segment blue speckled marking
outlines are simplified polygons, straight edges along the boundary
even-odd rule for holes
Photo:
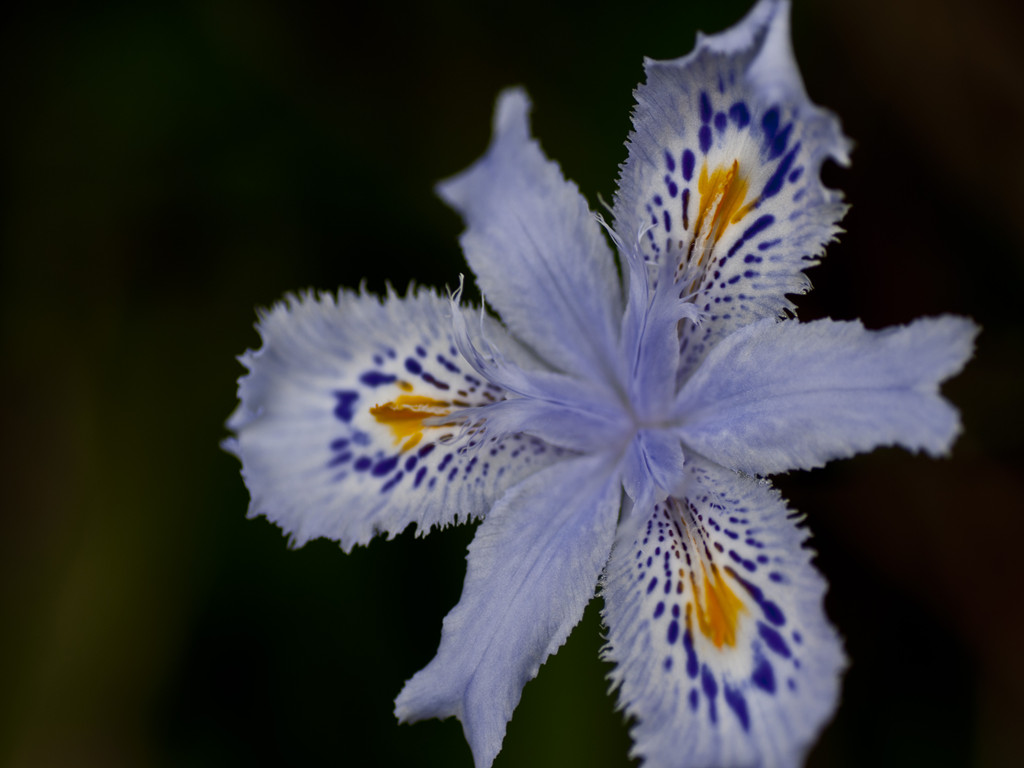
[[[693,641],[693,634],[688,626],[683,635],[683,645],[687,658],[686,670],[690,678],[696,678],[698,673],[698,662],[695,651]]]
[[[681,168],[683,179],[688,182],[692,179],[695,166],[695,157],[693,153],[690,149],[685,149],[682,156]]]
[[[767,693],[775,694],[776,686],[773,668],[769,661],[758,651],[755,652],[754,665],[751,678],[753,684]]]
[[[778,167],[764,187],[761,196],[764,199],[771,197],[778,193],[781,189],[786,176],[790,169],[801,146],[799,141],[783,158],[779,163]]]
[[[712,142],[712,132],[709,125],[704,125],[699,129],[698,136],[700,149],[705,155],[709,152]]]
[[[790,649],[782,637],[776,630],[762,622],[757,623],[759,634],[771,650],[785,658],[789,658],[791,655]]]
[[[766,619],[777,626],[782,626],[785,622],[785,617],[781,609],[773,602],[767,599],[760,588],[739,576],[733,569],[727,566],[726,571],[741,584],[761,608]]]
[[[727,685],[723,685],[723,695],[726,702],[736,715],[745,731],[749,731],[750,722],[747,704],[742,694],[738,689],[734,689]]]
[[[454,364],[441,355],[437,355],[435,360],[447,370],[452,373],[456,374],[460,373],[460,369]]]
[[[709,712],[712,723],[717,722],[717,716],[715,702],[718,690],[718,684],[706,663],[701,668],[701,686],[703,691],[709,702]]]
[[[383,459],[375,464],[372,469],[371,474],[375,476],[383,476],[388,474],[394,470],[397,465],[399,460],[399,455],[394,456]]]
[[[431,374],[427,372],[425,372],[420,375],[423,380],[441,390],[449,390],[450,386],[448,383],[440,381]]]
[[[330,460],[327,464],[328,469],[345,463],[352,459],[353,455],[350,451],[346,451],[339,454]]]
[[[730,257],[736,254],[744,244],[755,237],[769,227],[775,222],[774,216],[770,214],[764,214],[756,219],[743,233],[741,236],[730,248],[727,255]]]
[[[748,109],[744,102],[736,102],[729,110],[729,117],[735,124],[738,129],[744,129],[750,122],[750,114]]]
[[[778,131],[780,119],[780,114],[778,108],[773,107],[765,113],[762,119],[762,126],[765,136],[765,142],[766,148],[771,145]]]
[[[773,160],[782,154],[786,148],[792,128],[792,123],[791,123],[778,133],[772,142],[768,155],[768,160]]]
[[[355,414],[354,413],[353,407],[358,398],[358,392],[352,391],[337,391],[333,393],[337,399],[337,403],[333,413],[336,418],[347,423],[351,421]]]
[[[700,110],[699,108],[700,118],[702,123],[707,123],[711,120],[712,112],[712,108],[707,92],[701,91],[700,98]]]
[[[387,493],[404,477],[404,473],[400,471],[397,474],[381,487],[381,493]]]
[[[368,371],[360,376],[359,381],[364,384],[371,387],[375,387],[391,383],[397,380],[396,376],[390,374],[386,374],[379,371]]]

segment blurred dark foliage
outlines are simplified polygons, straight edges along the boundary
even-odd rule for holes
[[[718,31],[743,15],[748,2],[557,3],[315,4],[224,2],[38,4],[6,7],[0,35],[3,99],[0,349],[2,356],[3,533],[0,548],[0,762],[14,766],[471,765],[457,721],[396,726],[390,701],[436,648],[442,617],[458,598],[471,528],[378,542],[347,556],[328,541],[293,550],[266,520],[246,521],[247,496],[235,460],[217,448],[235,401],[236,355],[257,343],[253,312],[292,290],[454,284],[465,267],[456,242],[461,223],[432,193],[433,183],[471,163],[487,143],[493,98],[502,86],[524,84],[535,100],[534,132],[594,204],[612,196],[642,55],[669,59],[690,50],[696,29]],[[1009,0],[864,0],[855,3],[797,2],[793,21],[797,52],[812,98],[838,112],[857,145],[851,169],[825,169],[852,203],[845,234],[811,275],[817,290],[801,300],[801,317],[863,318],[871,328],[947,311],[973,315],[984,327],[976,359],[945,391],[961,407],[966,430],[949,461],[932,461],[893,450],[778,479],[793,506],[806,512],[831,590],[826,603],[852,658],[838,715],[811,755],[809,766],[1024,765],[1021,581],[1022,283],[1024,244],[1024,55],[1021,18]],[[597,600],[566,646],[527,687],[496,766],[628,766],[629,735],[604,682]]]

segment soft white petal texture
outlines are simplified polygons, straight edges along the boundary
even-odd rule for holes
[[[242,460],[242,472],[251,495],[250,516],[264,515],[283,528],[297,545],[321,536],[339,540],[345,550],[368,541],[379,532],[395,535],[416,522],[419,532],[484,514],[503,489],[562,456],[562,452],[534,438],[506,434],[499,438],[460,424],[429,426],[419,419],[503,400],[505,392],[479,378],[454,346],[449,302],[426,290],[402,299],[390,294],[383,302],[376,297],[351,293],[291,298],[261,315],[258,327],[264,345],[240,358],[250,372],[239,381],[240,405],[227,424],[238,435],[224,445]],[[488,334],[513,360],[524,356],[494,322]]]
[[[622,168],[615,204],[615,227],[621,242],[637,247],[645,260],[669,260],[676,269],[676,291],[691,298],[706,318],[699,326],[688,324],[681,329],[682,364],[678,376],[682,382],[719,338],[744,324],[793,309],[785,294],[805,292],[810,286],[802,271],[817,262],[825,245],[839,231],[837,225],[845,210],[840,194],[821,185],[820,168],[827,157],[846,164],[849,146],[834,115],[808,101],[794,60],[789,37],[789,3],[785,0],[761,0],[745,19],[725,33],[699,38],[695,52],[674,61],[645,61],[646,82],[637,89],[628,159]]]
[[[499,751],[508,722],[525,686],[548,656],[561,646],[593,595],[599,573],[605,565],[613,539],[621,494],[620,480],[601,457],[573,458],[540,471],[508,491],[483,521],[469,549],[467,574],[460,602],[445,618],[439,651],[433,661],[410,680],[396,700],[396,713],[401,721],[456,715],[461,721],[478,768],[488,768]]]
[[[938,456],[946,454],[960,428],[957,410],[939,395],[939,384],[959,371],[972,354],[977,325],[963,318],[947,316],[917,320],[907,326],[869,332],[858,322],[817,321],[810,323],[762,321],[741,329],[718,343],[679,394],[676,407],[683,443],[723,466],[758,475],[822,466],[827,461],[886,445],[896,445]]]
[[[683,493],[622,524],[603,584],[604,616],[609,632],[604,657],[617,665],[611,676],[622,708],[635,719],[633,755],[642,757],[645,768],[713,768],[747,766],[796,766],[838,703],[839,677],[845,664],[841,644],[822,611],[825,582],[810,564],[812,552],[802,547],[807,535],[778,494],[766,484],[696,459],[688,462]]]
[[[527,96],[519,89],[504,92],[497,103],[493,139],[485,155],[464,173],[439,185],[439,194],[462,214],[468,226],[461,240],[466,257],[489,304],[495,307],[511,330],[556,369],[590,377],[606,378],[613,369],[622,302],[614,259],[600,227],[575,185],[565,180],[557,165],[547,159],[529,133]]]

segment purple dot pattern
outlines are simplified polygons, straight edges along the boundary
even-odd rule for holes
[[[836,223],[845,210],[840,194],[820,184],[820,167],[828,155],[845,162],[844,143],[833,116],[806,101],[802,94],[784,93],[772,101],[747,79],[751,57],[727,55],[704,49],[695,54],[689,68],[681,69],[672,62],[648,62],[646,83],[637,90],[638,105],[627,163],[623,167],[615,203],[615,231],[624,244],[634,243],[646,261],[670,260],[676,265],[680,294],[695,304],[704,318],[699,327],[689,322],[681,329],[679,382],[684,381],[720,337],[762,317],[779,316],[794,308],[786,294],[807,292],[810,284],[801,270],[818,262],[826,245],[838,231]],[[743,215],[716,227],[711,226],[720,199],[710,194],[702,201],[700,175],[734,167],[746,187]],[[702,202],[707,212],[701,221]]]
[[[296,545],[321,535],[339,540],[345,549],[367,542],[377,533],[397,534],[414,522],[420,535],[434,526],[469,520],[484,513],[505,488],[564,455],[539,439],[519,434],[496,437],[487,433],[486,419],[460,417],[461,412],[480,414],[480,407],[506,399],[504,390],[481,379],[461,356],[452,339],[449,302],[426,290],[402,299],[343,294],[339,298],[303,296],[278,305],[260,319],[263,348],[242,358],[250,371],[239,386],[251,412],[237,411],[229,425],[241,436],[227,447],[242,456],[252,494],[250,516],[264,515],[289,532]],[[423,426],[417,433],[399,435],[370,410],[412,396],[438,402],[430,411],[453,415],[445,424]],[[513,359],[523,354],[496,323],[489,324],[489,338]]]
[[[661,745],[689,756],[685,765],[701,765],[731,754],[722,764],[756,764],[759,754],[764,764],[793,762],[777,749],[793,742],[776,735],[801,731],[803,723],[786,721],[787,714],[803,712],[836,693],[837,646],[833,631],[822,619],[819,608],[824,586],[809,563],[811,552],[801,546],[805,538],[776,492],[758,482],[697,461],[688,464],[686,493],[656,505],[652,512],[635,520],[633,536],[621,536],[615,546],[604,585],[605,621],[610,630],[605,657],[618,663],[612,678],[624,702],[642,702],[643,711],[627,706],[627,713],[636,714],[635,740],[670,740],[674,746]],[[743,606],[737,615],[735,644],[718,647],[698,628],[697,608],[706,604],[702,574],[714,566]],[[653,724],[643,717],[649,709],[663,715]]]

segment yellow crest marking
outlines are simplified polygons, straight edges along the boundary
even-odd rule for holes
[[[719,650],[724,645],[731,647],[735,646],[740,613],[746,613],[746,608],[722,577],[717,566],[713,562],[710,566],[711,576],[702,561],[701,566],[703,577],[703,606],[701,602],[701,592],[698,588],[694,573],[690,572],[690,579],[693,590],[698,626],[702,634],[710,640]]]
[[[450,403],[421,395],[404,394],[382,405],[377,405],[369,409],[370,414],[380,423],[389,426],[395,438],[395,445],[401,443],[403,452],[409,450],[419,443],[423,436],[423,431],[426,427],[423,423],[425,419],[448,415]],[[400,388],[407,391],[413,389],[406,382],[399,382]]]
[[[704,563],[700,563],[700,569],[703,574],[703,605],[700,604],[700,593],[691,570],[690,575],[690,583],[693,587],[693,601],[696,605],[697,625],[701,634],[713,642],[718,649],[727,644],[730,648],[736,644],[736,629],[739,624],[739,613],[746,613],[746,608],[722,577],[715,562],[711,564],[711,578]]]
[[[698,180],[698,190],[700,197],[697,220],[694,232],[695,238],[703,233],[706,219],[710,216],[706,232],[706,243],[713,247],[730,224],[740,221],[756,203],[757,199],[745,204],[746,197],[749,187],[747,180],[740,175],[738,160],[734,160],[730,168],[719,166],[709,174],[706,160],[703,165]],[[702,251],[698,260],[698,265],[705,255]]]

